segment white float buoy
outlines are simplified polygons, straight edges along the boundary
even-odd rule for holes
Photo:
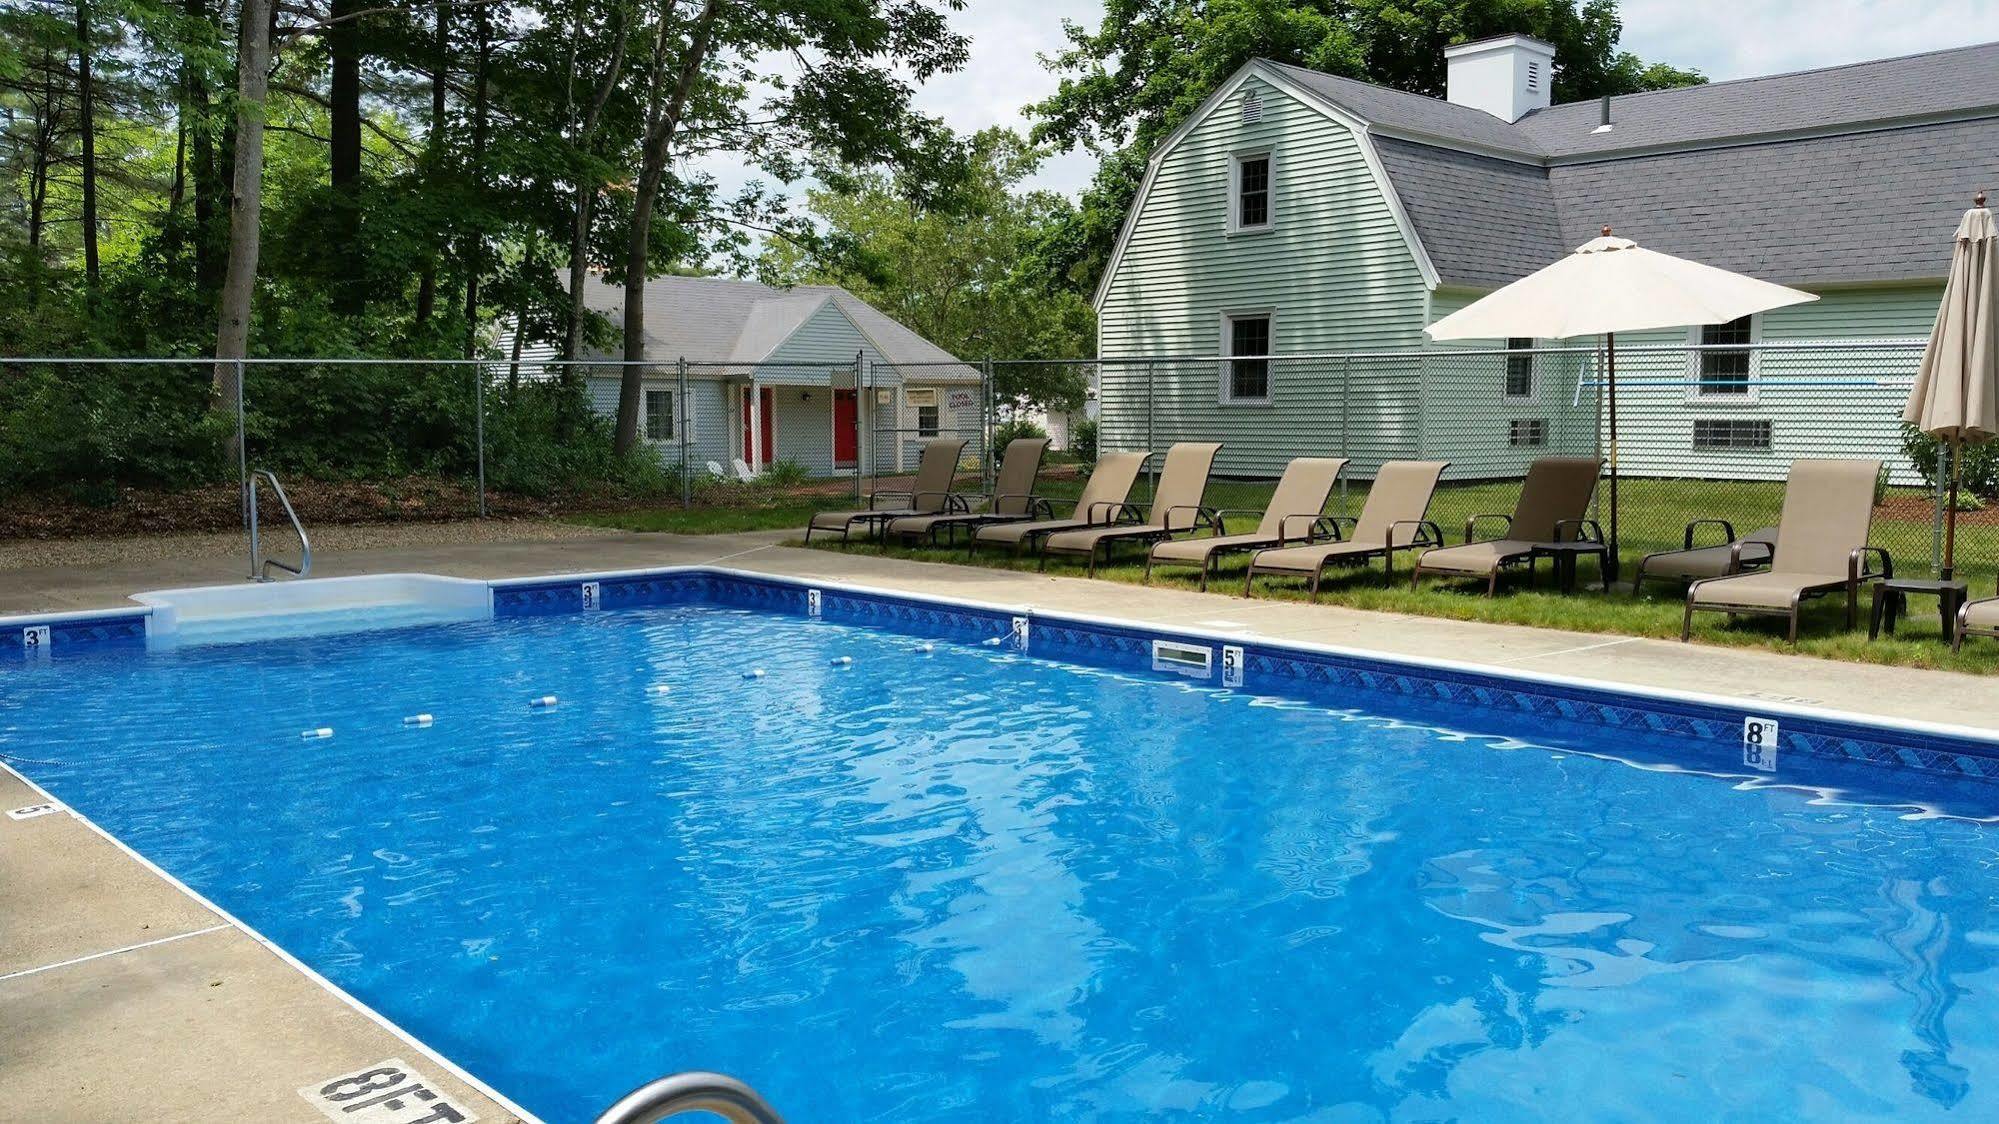
[[[745,679],[760,679],[765,677],[766,673],[764,669],[760,668],[754,668],[743,672],[742,677]]]
[[[529,703],[531,708],[540,709],[554,708],[558,702],[558,697],[553,695],[547,695],[531,699]]]
[[[655,684],[647,687],[647,693],[653,695],[664,695],[670,693],[672,686],[665,684]]]
[[[404,726],[417,727],[427,727],[433,725],[433,716],[427,712],[408,716],[403,719]]]
[[[934,652],[935,648],[934,644],[926,642],[915,645],[914,651],[923,654],[929,654]]]
[[[851,666],[854,662],[852,656],[843,655],[832,658],[830,662],[832,666],[841,667]]]
[[[329,727],[314,728],[301,731],[301,738],[307,740],[331,738],[335,732]]]

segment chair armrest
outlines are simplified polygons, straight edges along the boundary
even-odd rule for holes
[[[1348,533],[1341,529],[1343,523],[1351,528],[1357,528],[1357,517],[1336,515],[1323,517],[1321,521],[1329,525],[1332,532],[1331,537],[1333,541],[1343,541]]]
[[[1863,546],[1852,551],[1849,558],[1849,580],[1855,583],[1872,578],[1893,578],[1892,556],[1885,548],[1870,546]],[[1870,555],[1878,555],[1881,565],[1880,570],[1870,570],[1866,568],[1865,559]]]
[[[1555,525],[1555,542],[1593,542],[1601,544],[1605,542],[1600,524],[1594,519],[1580,518],[1581,519],[1560,520]],[[1571,539],[1563,539],[1563,531],[1564,527],[1573,527],[1576,535]],[[1586,529],[1593,532],[1593,537],[1581,533]]]
[[[1443,545],[1443,536],[1437,524],[1429,520],[1405,520],[1392,523],[1388,531],[1388,544],[1391,549],[1401,549],[1438,546]],[[1416,531],[1409,542],[1398,545],[1395,540],[1397,531],[1406,527],[1413,527]]]
[[[1226,519],[1230,516],[1241,516],[1246,515],[1260,518],[1265,513],[1249,509],[1216,509],[1213,513],[1215,520],[1215,526],[1218,534],[1226,534]]]
[[[1174,531],[1173,518],[1176,512],[1193,512],[1193,517],[1187,526],[1180,529],[1191,531],[1205,525],[1212,529],[1220,527],[1218,515],[1213,509],[1200,505],[1178,505],[1167,508],[1164,513],[1162,526],[1169,532]]]
[[[877,501],[886,497],[900,497],[906,499],[913,507],[915,493],[906,491],[886,491],[870,493],[868,500],[868,510],[875,510],[877,506]]]
[[[1735,538],[1735,533],[1732,525],[1728,520],[1722,519],[1703,518],[1693,520],[1686,524],[1682,549],[1694,550],[1695,535],[1697,528],[1704,526],[1720,526],[1724,537],[1720,545],[1732,542]]]
[[[1100,523],[1107,525],[1125,519],[1136,521],[1142,518],[1144,506],[1122,501],[1099,501],[1092,504],[1085,518],[1088,523],[1094,525]],[[1099,512],[1103,513],[1100,520]]]
[[[1290,543],[1293,539],[1290,529],[1297,520],[1307,520],[1304,534],[1298,538],[1298,542],[1315,542],[1322,519],[1317,514],[1295,513],[1280,518],[1279,531],[1279,543]]]
[[[1483,513],[1470,516],[1465,522],[1465,540],[1467,544],[1482,540],[1477,539],[1475,532],[1478,521],[1486,519],[1502,519],[1509,530],[1512,524],[1512,516],[1493,513]]]
[[[941,497],[943,501],[940,511],[947,513],[955,511],[968,511],[963,494],[946,491],[918,491],[910,493],[910,506],[914,507],[923,499],[933,497]]]

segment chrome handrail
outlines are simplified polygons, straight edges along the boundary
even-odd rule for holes
[[[268,469],[251,470],[247,483],[247,505],[249,528],[251,567],[250,579],[261,582],[273,580],[270,575],[271,568],[276,568],[300,577],[309,575],[312,558],[310,542],[305,530],[276,475]],[[259,545],[258,496],[258,476],[268,480],[300,542],[301,554],[299,563],[295,566],[279,559],[262,557]]]
[[[755,1090],[740,1080],[723,1074],[699,1071],[688,1071],[655,1079],[625,1095],[598,1117],[595,1124],[649,1124],[683,1112],[704,1111],[720,1116],[734,1124],[783,1124],[783,1119]]]

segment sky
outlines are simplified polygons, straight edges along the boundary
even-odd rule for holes
[[[1748,77],[1894,56],[1999,38],[1999,0],[1665,0],[1622,0],[1623,47],[1646,59],[1699,70],[1713,80]],[[963,72],[934,79],[919,92],[918,105],[963,133],[998,124],[1026,129],[1020,108],[1054,91],[1058,79],[1039,64],[1036,56],[1061,50],[1063,18],[1095,24],[1098,5],[1061,0],[967,0],[967,7],[953,17],[957,27],[971,37],[971,58]],[[1055,157],[1043,169],[1033,184],[1074,194],[1086,184],[1094,169],[1094,159],[1082,152]]]

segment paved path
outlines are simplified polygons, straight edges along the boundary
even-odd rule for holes
[[[22,821],[0,820],[0,1104],[48,1120],[202,1119],[319,1120],[296,1089],[395,1056],[410,1062],[483,1120],[508,1120],[509,1115],[71,816],[56,815]],[[414,571],[486,578],[704,563],[921,593],[1186,626],[1237,628],[1267,638],[1311,641],[1593,678],[1603,681],[1822,705],[1884,717],[1940,720],[1999,730],[1999,680],[1954,673],[1840,663],[1778,653],[1379,613],[904,560],[783,546],[780,533],[700,537],[603,533],[552,541],[407,546],[324,553],[315,563],[317,576]],[[0,571],[0,612],[119,606],[132,591],[239,580],[234,558],[188,556],[93,566]],[[34,803],[34,794],[17,780],[0,774],[0,809]]]

